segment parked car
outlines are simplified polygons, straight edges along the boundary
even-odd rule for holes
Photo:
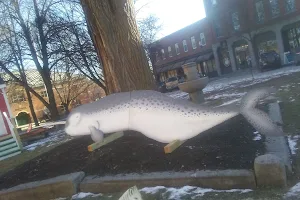
[[[263,71],[270,69],[276,69],[281,67],[281,62],[280,55],[275,51],[270,51],[268,52],[262,53],[260,56],[259,62],[260,66],[260,70]]]
[[[178,84],[179,82],[177,77],[172,77],[168,79],[167,78],[166,85],[166,89],[168,90],[172,90],[178,87]]]
[[[167,91],[165,82],[160,82],[158,85],[158,90],[162,93],[168,92]]]
[[[183,77],[178,77],[178,82],[181,83],[185,82],[185,78]]]

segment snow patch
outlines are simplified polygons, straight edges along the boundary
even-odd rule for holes
[[[242,189],[222,190],[216,190],[209,188],[204,188],[189,186],[185,186],[181,188],[167,188],[163,186],[158,186],[154,187],[149,187],[141,189],[140,191],[149,194],[155,194],[159,192],[163,192],[161,196],[168,197],[168,199],[180,199],[184,196],[192,196],[192,200],[193,199],[197,197],[203,196],[207,193],[219,193],[223,192],[236,193],[242,193],[240,194],[246,193],[254,191],[250,189]]]
[[[188,148],[192,150],[195,146],[185,146]]]
[[[300,137],[300,135],[295,135],[297,136],[288,136],[288,142],[292,155],[295,155],[297,150],[298,150],[297,143],[297,142]]]
[[[253,139],[254,141],[258,141],[262,139],[262,138],[261,134],[257,131],[255,131],[254,134],[254,138]]]
[[[246,93],[247,92],[243,93],[226,93],[213,95],[205,99],[212,100],[214,100],[224,98],[228,98],[233,97],[235,98],[244,96]]]
[[[81,199],[88,197],[95,197],[102,196],[102,194],[98,194],[88,193],[81,192],[72,196],[72,200]]]
[[[233,73],[233,74],[226,77],[220,78],[216,80],[209,82],[208,84],[203,90],[204,93],[209,93],[214,91],[218,91],[239,87],[237,88],[242,88],[265,82],[273,79],[277,78],[294,73],[299,72],[300,72],[300,67],[292,66],[288,67],[284,67],[279,69],[266,72],[263,73],[259,72],[253,72],[254,74],[254,80],[252,77],[251,73],[248,72],[250,71],[245,71],[242,73],[238,75]],[[167,93],[167,95],[173,98],[186,99],[188,99],[188,94],[180,91],[174,91],[176,92]],[[291,85],[287,85],[282,87],[282,88],[288,89]]]
[[[165,187],[163,186],[158,186],[154,187],[146,187],[140,190],[140,191],[145,193],[148,194],[154,194],[158,192],[163,189],[165,189]]]
[[[24,147],[24,149],[28,151],[32,151],[36,149],[36,148],[40,146],[44,146],[47,145],[47,147],[70,140],[71,139],[66,137],[66,133],[62,130],[58,130],[60,131],[55,131],[50,133],[48,137],[44,138],[33,143]]]
[[[291,188],[290,189],[284,196],[287,197],[292,197],[299,196],[300,194],[300,183],[297,183],[296,185]]]

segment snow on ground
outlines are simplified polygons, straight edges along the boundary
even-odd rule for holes
[[[295,135],[297,136],[288,136],[288,143],[291,150],[292,155],[295,155],[297,150],[298,150],[297,143],[297,142],[300,138],[300,135]]]
[[[300,67],[292,66],[288,67],[284,67],[279,69],[266,72],[263,73],[259,72],[254,72],[253,79],[250,71],[237,72],[236,74],[231,74],[226,77],[222,77],[216,80],[209,82],[207,86],[204,88],[203,92],[206,93],[225,90],[227,89],[239,87],[240,88],[246,87],[260,83],[268,81],[272,79],[291,74],[296,72],[300,72]],[[233,97],[235,98],[240,97],[244,95],[244,93],[238,93],[228,94],[224,93],[222,94],[218,94],[208,98],[211,99],[216,99],[220,98]],[[173,98],[186,99],[188,99],[188,94],[180,91],[177,91],[166,94]],[[284,90],[288,89],[289,86],[285,86]]]
[[[225,93],[212,95],[209,97],[205,99],[209,100],[213,100],[225,98],[238,98],[243,96],[247,93],[245,92],[243,93]]]
[[[146,187],[140,190],[142,192],[148,194],[155,194],[163,191],[162,196],[167,198],[170,199],[180,199],[185,196],[188,196],[192,198],[190,199],[195,199],[195,198],[203,196],[207,193],[215,193],[226,192],[233,193],[231,192],[245,193],[253,191],[254,190],[248,189],[242,189],[222,190],[216,190],[208,188],[204,188],[189,186],[185,186],[181,188],[167,188],[163,186],[158,186],[154,187]]]
[[[24,147],[24,149],[28,151],[32,151],[36,149],[36,148],[41,146],[45,146],[49,147],[54,145],[57,144],[65,142],[69,140],[71,140],[70,139],[63,130],[58,130],[60,131],[54,131],[50,133],[49,133],[48,137],[38,140],[31,144]]]
[[[285,198],[298,197],[300,196],[300,183],[297,183],[296,185],[291,188],[290,189],[284,196]]]
[[[82,199],[88,197],[95,197],[102,196],[102,194],[98,194],[88,193],[81,192],[72,196],[72,200]]]
[[[256,131],[254,133],[254,138],[253,139],[254,141],[258,141],[262,139],[262,137],[260,133]]]
[[[234,73],[231,77],[229,74],[228,78],[222,78],[215,81],[210,82],[206,88],[204,88],[204,93],[207,93],[212,92],[218,90],[222,90],[234,87],[236,87],[236,83],[237,84],[241,87],[245,87],[264,82],[268,81],[272,79],[281,77],[282,76],[291,74],[296,72],[300,72],[300,67],[292,66],[288,67],[284,67],[279,69],[266,72],[262,73],[257,71],[253,72],[253,79],[251,73],[248,71],[246,71],[240,75],[238,75],[234,76]],[[250,82],[252,83],[247,83]]]

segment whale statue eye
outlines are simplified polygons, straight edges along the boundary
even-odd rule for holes
[[[68,121],[69,121],[69,124],[74,124],[72,125],[78,124],[78,123],[80,120],[80,115],[81,117],[80,113],[73,113],[75,114],[71,115]]]

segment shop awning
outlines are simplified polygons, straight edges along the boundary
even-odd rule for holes
[[[193,57],[195,58],[191,58],[185,61],[184,64],[191,63],[191,62],[195,62],[197,58],[198,57]]]
[[[159,73],[165,72],[171,70],[172,70],[173,66],[173,64],[172,64],[170,65],[169,65],[162,67],[157,68],[156,72]]]
[[[173,69],[177,69],[181,68],[184,62],[185,61],[180,61],[182,62],[178,62],[173,65],[172,69],[175,70]]]
[[[211,53],[199,56],[196,60],[196,62],[202,62],[207,60],[211,60],[209,59],[213,58],[213,54],[211,51]]]

